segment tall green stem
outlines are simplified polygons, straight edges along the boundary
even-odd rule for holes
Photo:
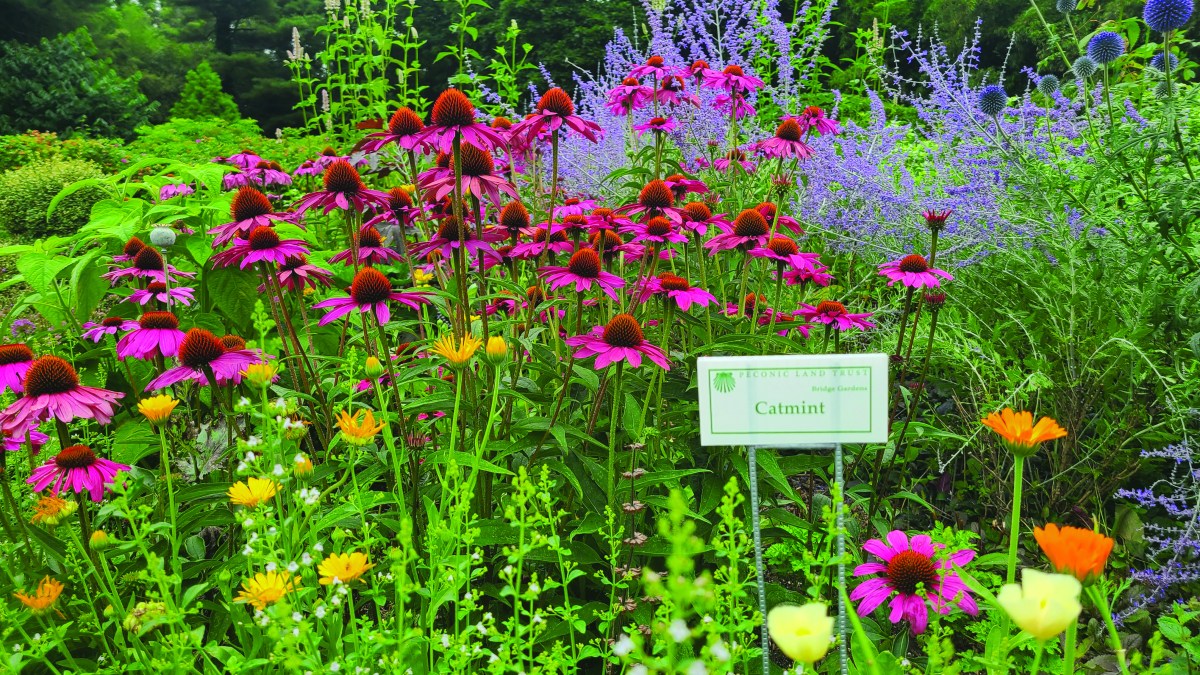
[[[1009,546],[1006,574],[1006,583],[1015,583],[1015,574],[1017,559],[1017,553],[1021,516],[1021,507],[1023,487],[1023,473],[1025,458],[1020,455],[1014,455],[1014,473],[1012,514],[1010,523]]]
[[[620,411],[622,399],[622,387],[623,361],[617,363],[610,415],[609,444],[606,472],[606,494],[608,506],[612,506],[614,502],[616,479],[615,475],[617,439],[617,422],[620,417]]]

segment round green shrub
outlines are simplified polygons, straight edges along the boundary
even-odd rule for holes
[[[84,160],[49,159],[29,164],[21,168],[0,174],[0,229],[17,238],[35,239],[51,235],[70,235],[88,222],[92,206],[98,201],[109,196],[101,186],[89,186],[73,193],[60,202],[48,221],[46,214],[52,200],[64,187],[85,179],[102,177],[104,173],[94,164]]]

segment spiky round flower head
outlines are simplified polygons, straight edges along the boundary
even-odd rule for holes
[[[798,122],[795,118],[789,117],[783,120],[779,125],[775,133],[776,138],[791,141],[799,141],[802,136],[802,131]]]
[[[133,258],[133,267],[142,272],[161,272],[164,268],[164,261],[162,256],[157,249],[150,246],[143,246]]]
[[[114,413],[114,404],[125,394],[98,388],[82,386],[76,372],[70,363],[56,356],[44,355],[31,363],[25,373],[23,384],[23,396],[7,407],[0,415],[0,429],[5,434],[11,434],[52,417],[64,423],[79,418],[94,419],[101,424],[109,424]]]
[[[499,216],[499,225],[512,233],[530,227],[530,217],[527,209],[520,201],[511,201],[503,207]]]
[[[418,133],[423,130],[424,124],[418,115],[408,107],[401,107],[392,115],[388,123],[388,129],[391,134],[398,136],[409,136]]]
[[[1178,58],[1173,54],[1169,54],[1169,60],[1164,52],[1158,52],[1149,62],[1148,67],[1159,72],[1166,72],[1165,64],[1169,61],[1169,68],[1172,72],[1178,67]]]
[[[1164,81],[1157,84],[1155,88],[1155,96],[1160,99],[1166,99],[1171,97],[1178,92],[1178,87],[1172,82],[1169,86],[1167,82]]]
[[[1121,35],[1112,31],[1102,31],[1092,37],[1087,46],[1087,56],[1095,62],[1102,65],[1114,62],[1125,52],[1125,41]]]
[[[1087,56],[1083,55],[1076,59],[1072,66],[1072,70],[1078,78],[1088,78],[1095,74],[1100,67],[1094,60]]]
[[[558,87],[553,87],[546,92],[539,100],[536,107],[536,111],[540,113],[546,111],[552,112],[564,116],[573,115],[575,110],[573,102],[570,96],[562,89]]]
[[[475,107],[465,94],[455,88],[449,88],[442,92],[436,100],[432,109],[431,117],[433,124],[443,127],[460,126],[469,126],[475,122]]]
[[[1002,86],[998,84],[984,86],[980,92],[978,98],[978,106],[981,112],[991,117],[996,117],[1002,114],[1007,106],[1008,98],[1007,94]]]
[[[33,351],[24,343],[0,345],[0,394],[6,389],[10,389],[15,393],[19,394],[23,392],[23,382],[26,374],[34,360]]]
[[[402,187],[396,187],[388,190],[388,207],[393,211],[397,211],[412,208],[414,204],[411,196],[407,190]]]
[[[491,153],[480,148],[470,143],[462,143],[460,148],[461,172],[463,176],[488,176],[494,173],[494,160]],[[451,156],[449,167],[452,171],[455,165]]]
[[[356,169],[348,162],[344,160],[338,160],[330,163],[323,176],[323,184],[327,192],[349,194],[355,194],[366,189]]]
[[[95,503],[101,501],[105,490],[112,484],[117,473],[130,470],[129,466],[98,457],[90,447],[83,445],[74,445],[63,449],[55,456],[39,467],[35,468],[26,482],[32,484],[34,491],[40,492],[48,487],[56,495],[71,489],[77,494],[87,490]]]
[[[1076,10],[1078,0],[1056,0],[1056,9],[1061,13],[1068,14]]]
[[[767,235],[771,229],[766,219],[759,211],[752,209],[746,209],[741,212],[735,220],[733,224],[733,233],[740,237],[759,237]]]
[[[1160,32],[1166,32],[1178,29],[1187,23],[1194,9],[1193,0],[1147,0],[1144,8],[1143,17],[1146,24],[1153,30]]]
[[[663,181],[659,179],[654,179],[645,185],[639,194],[638,202],[640,206],[646,209],[663,210],[673,206],[674,200],[671,191]]]
[[[234,198],[231,205],[231,216],[234,222],[239,222],[266,215],[272,212],[272,207],[268,198],[261,192],[254,187],[244,186],[239,189]]]
[[[510,130],[513,125],[512,121],[506,117],[500,116],[496,116],[489,125],[494,129],[501,130]]]
[[[1058,91],[1060,84],[1058,77],[1052,74],[1048,74],[1041,77],[1037,85],[1038,91],[1044,96],[1048,98],[1052,98],[1054,94]]]
[[[939,312],[946,302],[946,294],[943,292],[929,292],[924,295],[923,299],[925,304],[929,309],[931,313],[935,313]]]
[[[145,247],[145,243],[139,238],[135,236],[131,236],[124,245],[122,251],[122,255],[127,259],[132,259],[141,249]]]
[[[586,358],[590,356],[596,356],[595,366],[600,369],[612,364],[628,361],[631,367],[641,367],[643,355],[658,366],[669,370],[669,362],[665,353],[645,339],[643,331],[635,318],[626,312],[614,316],[606,325],[594,327],[590,333],[566,338],[566,344],[581,348],[574,353],[575,358]]]
[[[712,218],[712,211],[704,202],[694,201],[687,204],[683,207],[683,213],[686,221],[702,222]]]

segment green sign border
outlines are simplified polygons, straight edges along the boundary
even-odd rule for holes
[[[714,424],[716,418],[713,412],[714,398],[712,379],[717,373],[772,370],[764,367],[746,368],[714,368],[709,370],[708,392],[710,428],[709,433],[714,436],[756,434],[766,435],[831,434],[860,434],[873,432],[873,416],[870,404],[873,399],[874,373],[872,367],[860,365],[852,366],[790,367],[772,369],[779,371],[787,370],[796,371],[829,370],[864,369],[871,371],[868,375],[868,400],[869,404],[867,413],[868,426],[865,430],[857,429],[794,431],[785,430],[781,431],[715,431]]]

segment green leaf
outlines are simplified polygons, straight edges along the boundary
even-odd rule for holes
[[[65,256],[52,256],[42,253],[29,253],[18,258],[16,264],[17,268],[22,274],[27,284],[36,291],[49,298],[54,295],[55,279],[59,273],[72,263],[72,259]]]
[[[229,320],[230,324],[236,327],[244,334],[249,330],[255,302],[259,299],[257,279],[251,272],[230,268],[207,269],[203,277],[212,306]]]
[[[197,265],[203,267],[213,253],[213,248],[211,243],[207,237],[192,235],[185,235],[184,246],[194,261]]]
[[[109,285],[100,278],[100,265],[96,262],[100,254],[99,250],[94,249],[86,254],[73,268],[70,280],[70,285],[74,298],[74,313],[77,321],[82,323],[94,312],[109,290]]]

